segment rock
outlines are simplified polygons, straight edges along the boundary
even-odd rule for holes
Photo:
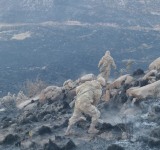
[[[55,140],[57,141],[61,141],[62,139],[62,137],[60,136],[55,136]]]
[[[17,135],[8,134],[4,139],[2,143],[5,144],[10,145],[16,142],[21,138]]]
[[[63,101],[63,109],[69,109],[70,108],[69,104],[65,101]]]
[[[101,134],[100,135],[101,138],[107,140],[115,140],[114,135],[113,137],[112,131],[108,132],[104,132]]]
[[[159,124],[160,124],[160,104],[156,105],[158,104],[154,105],[153,105],[149,111],[148,114],[148,119]]]
[[[129,84],[134,80],[132,76],[127,76],[126,80],[125,81],[125,85],[128,84]]]
[[[108,123],[103,123],[105,122],[102,123],[98,122],[96,126],[100,131],[101,132],[109,131],[114,127],[112,125]]]
[[[17,105],[18,109],[22,109],[27,106],[27,105],[32,104],[33,99],[34,101],[38,101],[39,99],[39,95],[38,95],[34,97],[33,97],[30,99],[23,101],[19,104]]]
[[[61,150],[71,150],[75,148],[76,146],[72,140],[69,140]]]
[[[127,137],[128,139],[129,135],[130,134],[126,134],[130,132],[129,124],[128,124],[120,123],[122,124],[117,124],[111,127],[106,130],[100,130],[100,133],[103,133],[99,136],[102,138],[109,140],[116,140],[125,139]]]
[[[109,90],[106,90],[106,92],[102,97],[102,99],[101,97],[102,101],[109,101],[110,99],[110,94]]]
[[[139,86],[142,87],[148,85],[148,79],[144,79],[146,80],[141,80]]]
[[[151,79],[147,82],[150,84],[154,83],[155,81],[156,83],[156,78],[152,78],[154,79]]]
[[[48,115],[44,116],[42,120],[45,121],[49,120],[50,119],[54,117],[50,114],[46,114]]]
[[[87,74],[81,77],[81,78],[76,81],[76,83],[81,84],[87,81],[91,81],[96,79],[97,78],[93,75],[95,74]]]
[[[131,93],[131,91],[139,88],[140,87],[133,87],[129,88],[126,92],[126,96],[131,97],[133,97]]]
[[[29,146],[30,149],[37,149],[38,144],[34,142],[32,142]]]
[[[7,121],[7,122],[11,121],[11,118],[5,117],[4,118],[3,117],[1,121]]]
[[[160,105],[156,105],[155,108],[155,113],[160,113]]]
[[[160,139],[152,137],[144,136],[142,136],[142,138],[141,136],[139,140],[142,141],[148,145],[152,148],[154,147],[159,148],[160,148]]]
[[[124,148],[118,145],[114,144],[110,145],[107,149],[108,150],[126,150]]]
[[[59,113],[63,114],[67,112],[66,111],[70,109],[70,107],[67,101],[56,101],[58,102],[54,102],[52,105],[48,106],[49,107],[45,110],[50,110],[54,112],[55,112],[55,114]]]
[[[118,128],[114,127],[113,128],[113,129],[109,131],[106,131],[101,134],[100,135],[101,138],[108,140],[117,140],[124,139],[128,138],[128,136],[127,132],[124,132],[122,131],[123,129],[122,130]]]
[[[29,100],[27,100],[23,102],[16,106],[20,109],[22,109],[26,106],[31,103],[31,102],[30,98]]]
[[[126,109],[123,113],[123,115],[133,116],[137,114],[138,113],[135,109],[131,108],[130,109]]]
[[[38,131],[39,135],[42,135],[48,133],[48,134],[52,133],[51,128],[47,126],[42,126]]]
[[[15,143],[15,146],[20,147],[21,145],[21,141],[19,141]]]
[[[120,91],[117,95],[114,96],[112,100],[114,103],[114,105],[124,104],[127,100],[129,98],[127,98],[125,90]]]
[[[50,86],[45,89],[46,90],[41,91],[40,97],[39,100],[42,104],[46,99],[51,99],[53,101],[61,99],[63,99],[64,95],[63,91],[62,93],[62,88],[55,86]]]
[[[151,132],[150,136],[154,138],[159,138],[160,140],[160,126],[159,128],[153,129]]]
[[[132,82],[133,81],[133,77],[132,77],[128,74],[123,76],[122,76],[117,79],[112,83],[106,86],[106,89],[112,89],[117,88],[121,88],[122,84],[125,83],[125,80],[127,84]]]
[[[122,134],[122,138],[123,140],[128,139],[128,133],[124,132]]]
[[[137,98],[133,98],[131,105],[132,106],[134,106],[134,103],[137,102]]]
[[[120,95],[120,101],[123,105],[127,100],[128,99],[125,92],[122,92]]]
[[[159,72],[156,76],[156,81],[160,80],[160,74]]]
[[[63,122],[55,125],[54,126],[53,128],[55,129],[68,127],[68,124],[69,120],[67,119],[66,118]]]
[[[111,99],[113,97],[117,94],[117,90],[115,89],[111,89],[109,90],[110,94]]]
[[[148,72],[141,80],[142,81],[147,80],[151,80],[156,79],[157,70],[152,70]]]
[[[63,87],[62,87],[64,90],[68,91],[76,87],[76,84],[70,79],[68,80],[63,83]]]
[[[4,109],[3,107],[1,110],[0,108],[0,112],[2,112],[6,111],[5,107]],[[1,105],[1,104],[0,103],[0,105]]]
[[[16,109],[16,105],[15,100],[16,99],[15,95],[11,95],[9,92],[8,95],[4,97],[0,100],[0,107],[4,108],[5,110],[9,110],[9,111],[13,109]]]
[[[148,140],[148,145],[151,147],[159,147],[160,149],[160,139],[150,137]]]
[[[31,111],[37,108],[37,104],[36,103],[32,103],[32,100],[31,103],[27,105],[24,109],[26,111]]]
[[[38,120],[36,116],[35,115],[31,115],[31,116],[25,118],[20,121],[20,124],[23,124],[21,125],[33,122],[38,122]]]
[[[89,126],[85,123],[87,122],[81,121],[80,120],[77,124],[77,127],[83,129],[87,129]]]
[[[149,98],[153,97],[152,98],[156,97],[160,97],[160,81],[157,81],[153,83],[142,87],[132,88],[128,90],[127,91],[127,95],[131,96],[135,96],[133,97],[140,99]]]
[[[3,128],[6,128],[10,126],[13,122],[12,123],[11,118],[10,118],[4,117],[6,118],[2,118],[1,124]]]
[[[26,117],[32,116],[33,114],[34,113],[30,113],[30,112],[26,114]]]
[[[144,101],[140,100],[141,102],[140,101],[139,105],[142,110],[142,111],[147,113],[148,111],[147,106],[148,106]],[[138,99],[137,102],[139,101]]]
[[[74,98],[76,95],[76,88],[75,88],[71,90],[66,93],[66,97],[69,99],[74,99]]]
[[[60,150],[62,149],[58,146],[56,145],[58,144],[53,143],[49,138],[49,143],[46,143],[44,146],[44,150]]]
[[[127,132],[128,131],[128,127],[129,125],[124,123],[121,123],[117,124],[113,126],[113,130],[116,132]]]
[[[139,75],[143,75],[144,73],[145,72],[141,69],[137,69],[137,70],[133,72],[133,76]]]
[[[139,81],[135,81],[133,84],[134,88],[135,87],[139,86]]]
[[[40,112],[37,116],[37,118],[41,120],[42,119],[47,115],[52,113],[49,111],[42,111],[44,112]]]
[[[149,66],[149,70],[151,71],[152,70],[156,70],[160,69],[160,57],[158,58],[152,62]]]

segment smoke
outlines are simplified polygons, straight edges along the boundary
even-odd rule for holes
[[[87,73],[88,72],[84,71],[80,74],[80,78],[81,77],[87,74]]]
[[[92,72],[88,72],[84,70],[85,71],[83,71],[79,74],[78,78],[80,78],[85,75],[90,74],[94,74]]]
[[[110,84],[111,83],[116,79],[112,77],[110,77],[108,81],[106,82]]]

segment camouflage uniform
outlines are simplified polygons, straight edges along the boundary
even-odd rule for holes
[[[110,55],[110,53],[108,50],[105,55],[105,56],[102,57],[98,65],[98,68],[100,68],[100,73],[101,77],[103,77],[106,81],[107,83],[110,74],[111,66],[115,67],[113,68],[116,69],[116,67],[115,63],[113,59]]]
[[[105,84],[105,80],[101,77],[101,78],[96,81],[97,80],[89,81],[88,81],[84,83],[76,88],[77,98],[75,102],[75,105],[73,115],[69,120],[69,125],[67,130],[65,134],[68,135],[72,126],[78,121],[81,120],[86,120],[86,118],[84,117],[80,117],[82,116],[82,112],[91,116],[92,118],[92,122],[90,126],[89,133],[98,133],[98,130],[95,129],[95,126],[97,122],[99,117],[100,117],[100,113],[98,109],[94,106],[97,105],[102,94],[102,86],[106,85]],[[96,87],[96,90],[91,90],[94,89],[95,89]]]

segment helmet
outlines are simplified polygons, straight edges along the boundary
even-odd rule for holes
[[[110,56],[110,51],[106,51],[105,55]]]
[[[97,80],[101,85],[105,86],[106,84],[106,82],[104,78],[103,77],[99,77]]]

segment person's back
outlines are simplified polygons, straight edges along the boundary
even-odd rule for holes
[[[91,81],[88,81],[84,83],[76,88],[77,97],[75,103],[74,111],[72,116],[69,120],[69,125],[65,134],[66,135],[68,135],[70,131],[72,126],[78,121],[81,120],[85,120],[85,118],[80,116],[82,115],[82,112],[91,116],[92,118],[92,122],[88,131],[90,133],[98,133],[98,130],[95,129],[95,126],[97,122],[99,117],[100,117],[100,113],[98,109],[94,106],[99,102],[100,97],[102,93],[102,87],[105,86],[105,79],[101,77],[99,79]]]
[[[115,63],[113,59],[110,55],[110,53],[108,50],[105,55],[106,56],[103,56],[99,62],[98,67],[99,69],[100,67],[100,73],[101,77],[103,77],[106,81],[107,83],[108,79],[108,78],[110,74],[111,66],[115,67],[113,68],[116,69],[116,67]]]
[[[86,98],[90,99],[91,102],[92,100],[92,104],[96,104],[98,103],[102,93],[101,86],[101,85],[98,81],[94,80],[92,81],[88,81],[84,83],[76,88],[77,98],[76,102],[77,101],[85,101]]]
[[[107,55],[103,56],[103,65],[101,66],[111,66],[113,62],[113,58],[110,56]]]

